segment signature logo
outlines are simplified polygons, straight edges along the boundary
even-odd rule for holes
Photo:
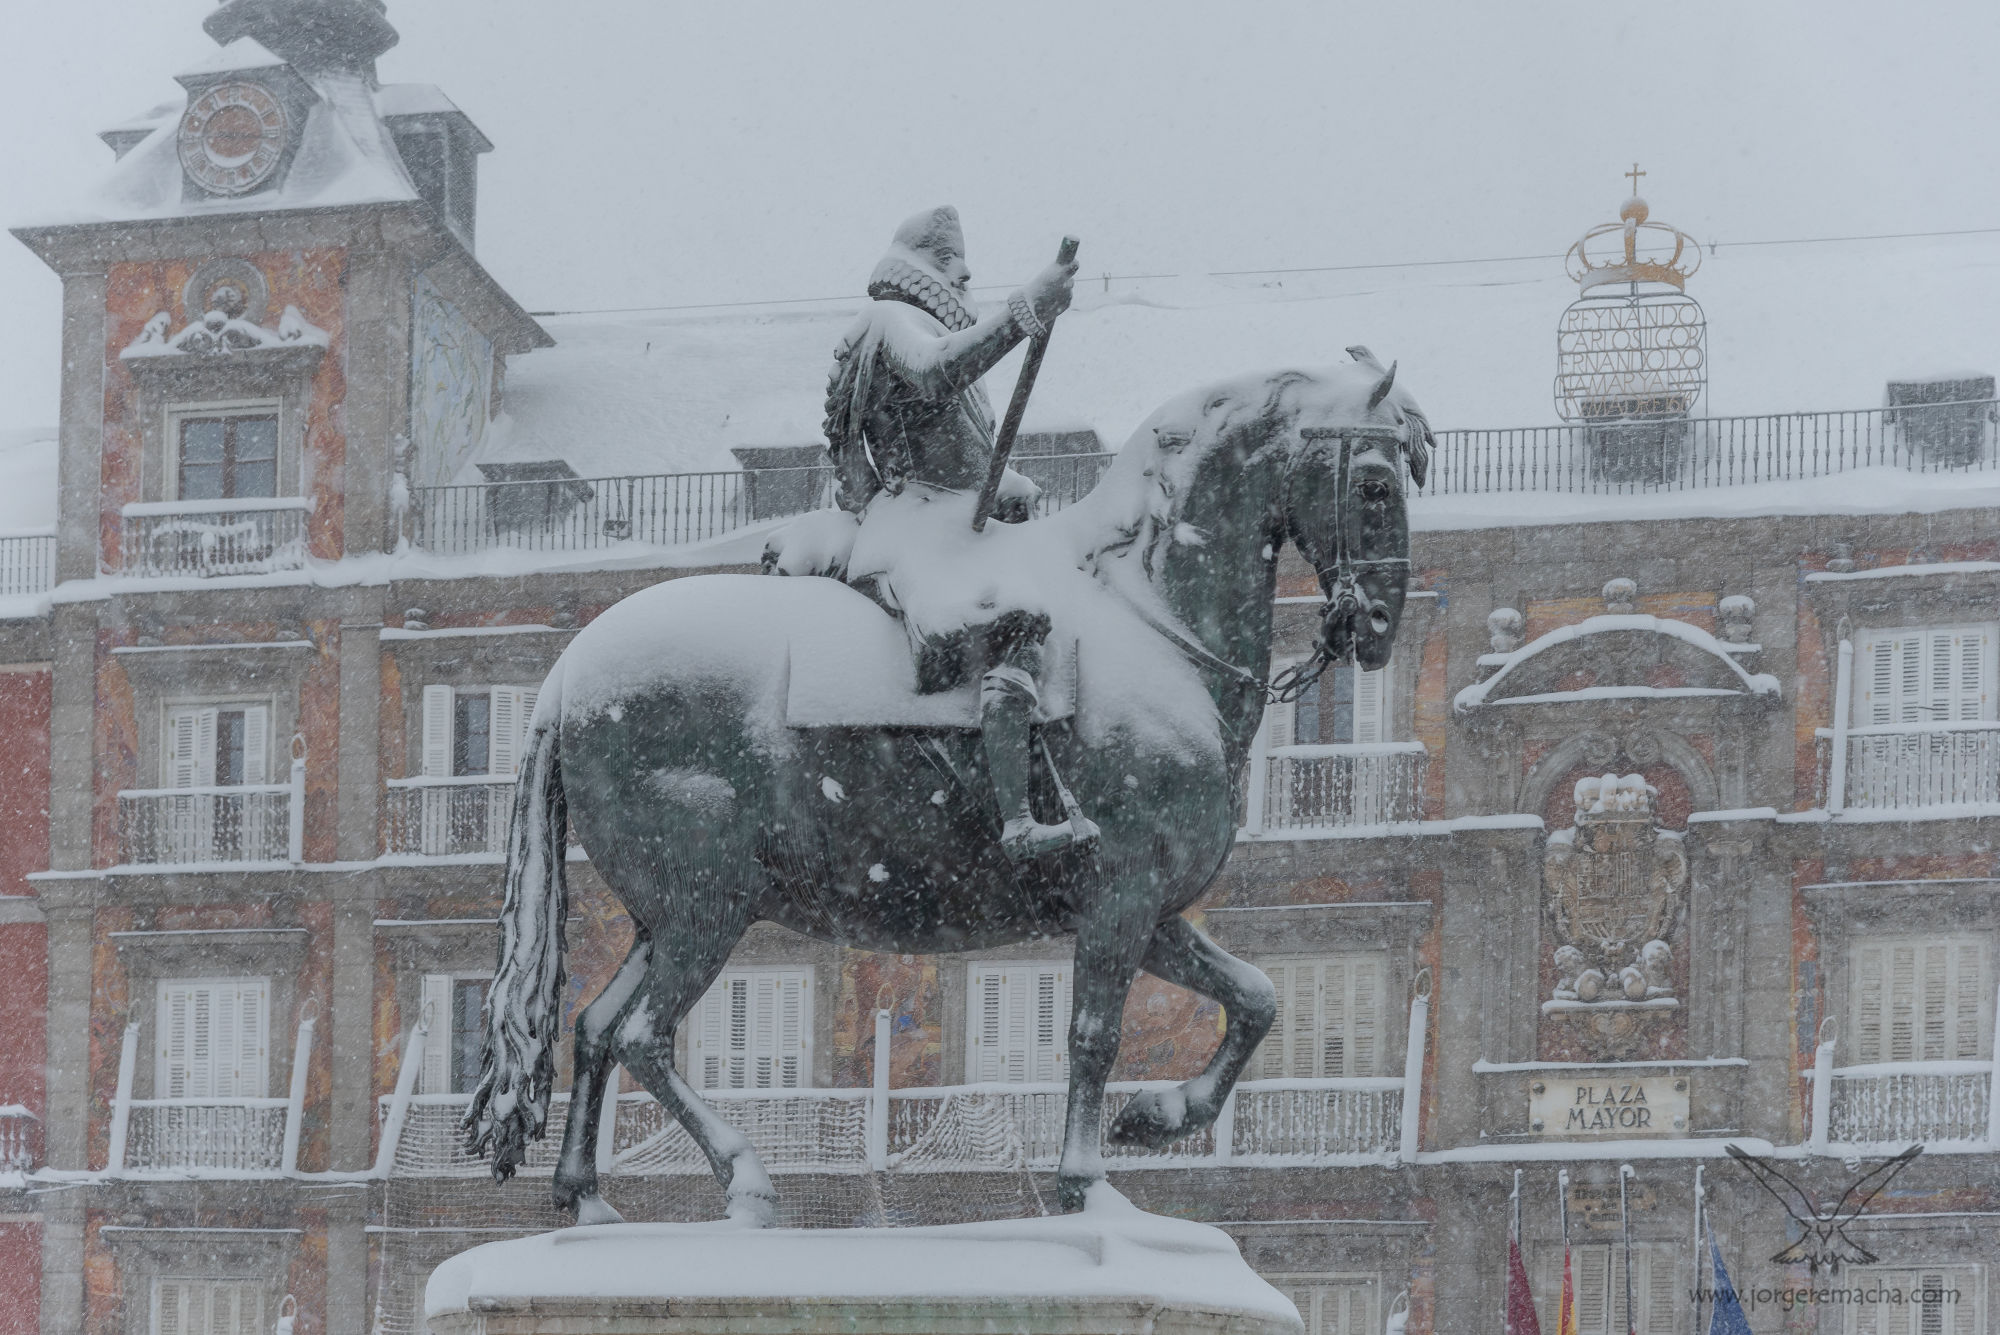
[[[1749,1154],[1733,1144],[1724,1147],[1768,1193],[1778,1200],[1803,1236],[1771,1257],[1773,1263],[1786,1264],[1805,1262],[1811,1271],[1837,1271],[1842,1264],[1872,1264],[1878,1258],[1846,1233],[1846,1227],[1861,1217],[1867,1206],[1888,1187],[1889,1183],[1924,1151],[1918,1143],[1858,1177],[1831,1208],[1820,1204],[1818,1198],[1780,1171],[1771,1160]]]

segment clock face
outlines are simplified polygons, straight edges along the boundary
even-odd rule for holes
[[[189,176],[209,192],[224,195],[244,194],[266,181],[278,165],[287,140],[287,119],[283,104],[264,87],[252,82],[227,82],[208,89],[190,105],[180,125],[178,143],[180,160]]]

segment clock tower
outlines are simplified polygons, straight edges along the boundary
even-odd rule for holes
[[[176,77],[187,91],[188,102],[177,126],[176,141],[183,177],[184,201],[245,196],[280,187],[297,152],[302,129],[320,95],[286,63],[253,38],[241,38],[201,66]]]

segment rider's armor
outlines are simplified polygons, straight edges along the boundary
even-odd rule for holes
[[[995,447],[995,418],[980,378],[1040,323],[1025,294],[1016,293],[1006,306],[981,317],[965,300],[962,238],[956,212],[948,207],[917,214],[903,224],[868,285],[871,304],[839,344],[829,384],[825,427],[841,509],[860,517],[845,577],[901,620],[915,656],[920,691],[947,690],[980,673],[982,732],[1003,825],[1002,846],[1016,860],[1055,850],[1095,835],[1095,827],[1080,817],[1045,825],[1030,810],[1031,718],[1038,704],[1043,648],[1051,624],[1033,589],[979,548],[971,526],[976,495],[986,480]],[[999,517],[1025,518],[1035,490],[1025,478],[1009,472]]]

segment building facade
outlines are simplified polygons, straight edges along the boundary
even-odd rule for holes
[[[1379,674],[1340,668],[1268,715],[1247,775],[1237,852],[1193,918],[1278,985],[1280,1016],[1218,1128],[1165,1152],[1116,1154],[1113,1180],[1140,1205],[1219,1223],[1322,1335],[1401,1329],[1471,1334],[1499,1324],[1511,1203],[1548,1324],[1568,1226],[1583,1335],[1683,1332],[1696,1320],[1695,1196],[1739,1287],[1894,1292],[1903,1300],[1752,1303],[1752,1324],[1835,1335],[1982,1335],[2000,1291],[2000,1113],[1993,1044],[2000,936],[2000,511],[1952,494],[1995,463],[1991,381],[1909,387],[1885,410],[1714,421],[1614,376],[1626,406],[1544,433],[1442,432],[1433,479],[1416,501],[1413,590],[1393,661]],[[216,56],[181,76],[186,102],[104,136],[119,158],[103,195],[74,218],[16,231],[64,280],[59,526],[51,537],[0,540],[11,583],[0,628],[0,733],[7,757],[0,911],[0,1330],[156,1335],[267,1329],[285,1312],[309,1335],[415,1330],[428,1267],[476,1241],[562,1223],[547,1203],[552,1141],[504,1188],[456,1147],[495,943],[506,813],[537,686],[577,628],[640,587],[713,569],[752,569],[769,523],[819,502],[826,476],[810,452],[747,456],[741,474],[600,474],[489,450],[511,374],[551,341],[473,255],[478,129],[436,89],[375,79],[393,32],[372,0],[289,7],[231,0],[208,19]],[[760,1145],[793,1224],[898,1224],[1037,1212],[1051,1200],[1069,1014],[1065,942],[939,958],[873,955],[758,928],[677,1037],[679,1067]],[[606,1195],[632,1218],[712,1218],[721,1200],[691,1144],[629,1080],[606,1122]],[[1908,1144],[1927,1147],[1846,1231],[1863,1251],[1834,1277],[1780,1257],[1802,1232],[1724,1147],[1765,1155],[1823,1201]],[[1143,978],[1129,1001],[1114,1095],[1198,1072],[1220,1031],[1215,1005]],[[623,911],[572,850],[571,1012],[600,989],[630,943]],[[1784,500],[1791,479],[1891,468],[1937,484],[1908,514]],[[1303,656],[1317,621],[1314,577],[1289,555],[1274,595],[1282,659]],[[1061,451],[1031,463],[1053,506],[1089,488],[1102,457]],[[1781,500],[1725,518],[1689,498],[1759,488]],[[1520,521],[1476,521],[1454,502],[1518,492]],[[1530,522],[1550,494],[1604,498],[1564,523]]]

